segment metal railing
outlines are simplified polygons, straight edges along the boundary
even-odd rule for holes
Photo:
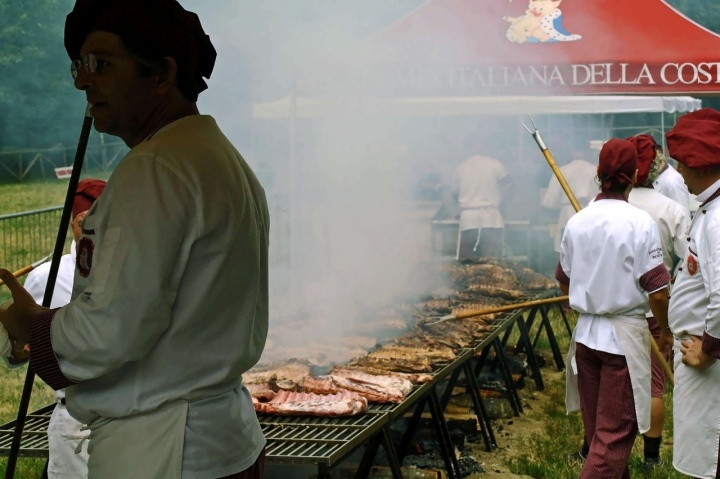
[[[54,206],[47,208],[5,215],[0,215],[0,267],[15,271],[36,261],[52,253],[54,248],[59,224],[62,214],[63,206]],[[71,235],[68,235],[67,244],[71,243]]]

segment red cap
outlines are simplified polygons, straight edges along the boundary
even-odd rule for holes
[[[668,150],[671,157],[686,166],[693,168],[720,165],[720,112],[710,108],[704,108],[694,112],[688,113],[679,118],[676,124],[666,135]]]
[[[651,166],[656,157],[658,146],[654,139],[651,135],[643,134],[627,138],[627,140],[633,144],[637,153],[637,164],[638,176],[635,185],[642,185],[647,181]]]
[[[72,209],[72,218],[75,218],[81,212],[89,210],[96,199],[100,196],[106,185],[105,181],[97,179],[84,179],[79,182],[77,187]]]
[[[637,168],[637,155],[635,147],[630,141],[616,138],[612,138],[604,144],[599,154],[598,177],[602,182],[602,190],[608,190],[613,182],[618,182],[621,184],[631,184],[633,175]]]

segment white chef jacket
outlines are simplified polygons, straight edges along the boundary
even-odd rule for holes
[[[677,275],[669,305],[669,325],[676,339],[674,364],[675,386],[673,390],[674,442],[673,465],[679,471],[687,475],[704,478],[714,478],[718,465],[718,442],[720,438],[720,360],[703,370],[683,365],[680,350],[680,341],[693,335],[702,337],[704,331],[715,338],[720,337],[720,199],[716,198],[700,208],[692,219],[684,265]],[[720,188],[720,180],[698,196],[698,201],[705,201]]]
[[[576,159],[561,167],[560,170],[563,175],[580,206],[584,208],[599,192],[599,186],[596,181],[597,171],[597,166],[585,160]],[[571,216],[575,214],[575,210],[554,174],[550,180],[545,194],[542,200],[542,206],[551,209],[560,209],[555,237],[555,251],[559,252],[563,229]]]
[[[593,202],[569,220],[562,239],[560,257],[560,265],[564,273],[571,278],[569,289],[569,301],[572,308],[579,312],[578,322],[574,331],[570,349],[566,399],[568,411],[577,410],[578,404],[574,352],[576,343],[581,343],[590,348],[626,357],[632,383],[638,426],[641,433],[650,427],[650,378],[649,333],[645,319],[647,307],[647,292],[638,284],[642,276],[662,265],[662,249],[657,226],[649,214],[621,200],[604,199]]]
[[[688,209],[688,213],[694,211],[694,208],[691,208],[691,196],[681,174],[672,166],[669,163],[668,166],[656,179],[653,183],[653,188],[657,191],[679,203],[682,206]]]
[[[508,174],[506,169],[502,163],[496,159],[480,155],[475,155],[462,162],[457,168],[455,174],[455,189],[458,195],[458,202],[461,209],[460,222],[460,230],[488,228],[504,228],[504,220],[498,208],[501,201],[501,182]]]
[[[51,416],[48,426],[48,442],[49,446],[48,469],[48,479],[81,479],[87,477],[87,463],[88,459],[87,444],[83,439],[89,435],[89,431],[83,429],[84,425],[71,417],[62,401],[66,394],[62,388],[55,392],[55,397],[58,402]],[[73,239],[70,248],[70,253],[66,254],[61,257],[50,307],[55,308],[65,305],[70,301],[75,270],[76,244]],[[27,275],[24,286],[38,304],[42,304],[46,285],[49,275],[51,263],[47,262],[37,267]]]
[[[687,247],[687,233],[689,229],[690,221],[689,212],[675,201],[663,195],[651,188],[641,187],[636,187],[631,190],[628,200],[630,204],[647,212],[651,216],[658,226],[663,253],[663,262],[669,271],[673,271],[673,266],[676,259],[683,258]]]
[[[79,383],[66,389],[70,413],[91,427],[89,474],[101,477],[113,470],[113,477],[211,479],[242,471],[252,465],[266,444],[248,392],[242,385],[241,375],[257,362],[264,347],[268,324],[268,244],[269,222],[265,193],[250,168],[209,116],[193,115],[174,121],[132,149],[118,164],[101,196],[83,222],[72,301],[56,312],[50,326],[53,352],[65,377]],[[30,358],[40,376],[46,365],[39,362],[48,357],[39,353]],[[158,447],[172,460],[172,464],[158,466]],[[43,321],[37,318],[32,326],[39,329]],[[153,431],[147,430],[146,424],[155,424]]]

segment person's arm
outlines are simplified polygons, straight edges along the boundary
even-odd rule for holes
[[[558,281],[560,291],[565,295],[569,295],[569,287],[570,279],[563,269],[561,262],[558,262],[556,269],[555,276]]]
[[[709,303],[706,315],[706,327],[702,339],[702,353],[716,359],[720,359],[720,243],[720,219],[716,216],[709,216],[704,231],[706,240],[702,243],[705,254],[706,261],[701,265],[706,292],[709,298]]]
[[[129,362],[142,360],[168,327],[179,282],[186,263],[195,230],[191,219],[196,211],[195,199],[177,174],[156,157],[135,155],[124,159],[114,173],[114,184],[103,192],[103,197],[83,225],[83,242],[96,240],[92,247],[92,264],[85,289],[75,300],[55,312],[42,315],[34,321],[30,346],[32,351],[31,364],[42,379],[44,374],[54,381],[53,388],[61,382],[56,376],[59,371],[68,381],[81,382],[103,376]],[[79,245],[78,254],[82,254],[83,245]]]

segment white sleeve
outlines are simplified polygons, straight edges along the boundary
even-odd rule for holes
[[[41,304],[43,299],[49,273],[50,263],[47,262],[40,265],[27,275],[24,283],[24,287],[33,298],[37,304]]]
[[[63,374],[73,381],[85,381],[103,376],[131,362],[143,359],[168,327],[181,276],[185,269],[196,230],[195,216],[198,208],[188,187],[172,169],[156,156],[136,154],[125,158],[113,174],[114,183],[111,191],[106,187],[101,200],[83,222],[83,243],[90,240],[89,232],[95,231],[91,271],[79,296],[57,312],[51,326],[52,344]],[[79,256],[83,248],[81,244],[78,249]]]
[[[689,214],[684,209],[680,208],[676,212],[675,219],[675,225],[673,247],[674,251],[673,252],[676,257],[682,260],[687,250],[687,236],[689,232],[690,222]]]
[[[639,234],[636,243],[636,249],[634,266],[636,279],[639,280],[642,276],[655,268],[659,265],[663,265],[663,253],[658,226],[648,215],[647,220],[644,226],[638,225]]]
[[[704,229],[705,239],[702,244],[704,251],[698,253],[699,257],[705,257],[706,259],[701,266],[704,270],[703,277],[708,279],[705,281],[706,292],[709,298],[709,304],[707,308],[706,325],[706,330],[708,334],[716,338],[720,338],[720,219],[716,216],[708,218]]]

